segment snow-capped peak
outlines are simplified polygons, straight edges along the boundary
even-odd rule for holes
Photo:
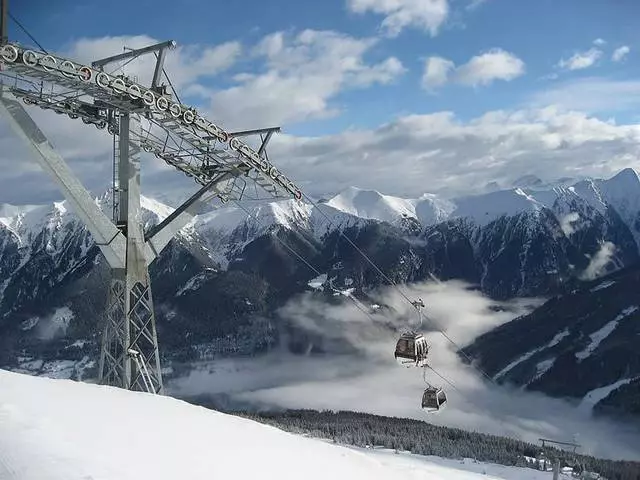
[[[171,214],[172,214],[175,209],[158,201],[146,196],[141,195],[140,201],[142,209],[147,211],[156,215],[161,222],[163,220]]]
[[[440,198],[432,194],[424,194],[416,201],[415,208],[416,217],[420,222],[421,224],[426,226],[442,222],[448,219],[456,208],[456,205],[451,201]]]
[[[22,244],[30,244],[31,240],[44,230],[48,231],[59,230],[69,223],[79,221],[74,211],[66,200],[61,201],[55,201],[51,204],[18,206],[9,204],[0,204],[0,229],[5,228],[18,238]],[[172,213],[175,209],[148,197],[141,196],[141,206],[145,223],[154,223],[162,220]],[[112,198],[111,192],[108,191],[94,198],[95,203],[111,218]]]
[[[634,169],[626,168],[613,177],[607,180],[600,180],[596,182],[605,201],[613,207],[624,221],[629,227],[637,242],[640,246],[640,231],[638,227],[638,220],[640,212],[640,180],[638,174]]]
[[[219,232],[231,233],[242,224],[251,224],[251,230],[258,232],[264,232],[275,224],[290,228],[308,220],[312,206],[292,200],[280,200],[282,201],[266,202],[255,205],[243,205],[243,209],[234,205],[230,205],[212,210],[196,217],[195,223],[197,230],[215,230]]]
[[[635,170],[627,168],[608,180],[583,180],[571,186],[559,186],[540,190],[537,177],[523,176],[520,183],[537,185],[534,189],[521,187],[447,200],[426,193],[418,198],[406,198],[384,194],[375,190],[350,187],[316,206],[291,200],[244,204],[248,212],[234,205],[227,205],[199,215],[190,227],[201,233],[212,234],[221,241],[233,238],[241,243],[252,240],[277,225],[292,229],[297,228],[307,229],[319,238],[330,231],[372,221],[382,221],[397,225],[404,219],[415,219],[424,227],[455,218],[465,218],[481,228],[502,216],[510,216],[525,212],[536,212],[545,208],[551,210],[560,220],[568,215],[588,215],[591,207],[604,216],[608,207],[613,207],[629,227],[640,245],[640,230],[635,227],[640,214],[640,179]],[[64,223],[77,219],[65,201],[42,206],[26,206],[0,205],[0,229],[4,228],[25,243],[43,230],[59,229]],[[173,212],[174,208],[147,196],[141,196],[141,203],[145,226],[161,221]],[[96,204],[110,215],[112,201],[110,191],[95,198]]]
[[[361,218],[390,222],[394,222],[400,218],[405,217],[416,218],[415,206],[416,200],[401,198],[382,194],[374,190],[366,190],[355,187],[350,187],[327,201],[325,204],[335,209]]]
[[[625,168],[609,179],[604,181],[608,184],[612,185],[614,184],[621,187],[625,186],[633,188],[637,187],[640,183],[640,180],[638,174],[635,169],[631,168]]]
[[[481,227],[502,216],[511,216],[524,212],[539,211],[546,206],[538,201],[532,196],[520,188],[498,191],[476,196],[472,196],[461,198],[456,200],[456,209],[452,212],[452,217],[461,217],[469,219]]]

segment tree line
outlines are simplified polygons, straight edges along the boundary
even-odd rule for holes
[[[293,410],[273,412],[253,412],[245,410],[233,414],[274,426],[293,433],[310,435],[314,437],[332,440],[337,443],[361,447],[371,446],[388,448],[420,455],[432,455],[447,458],[472,458],[482,462],[488,462],[509,466],[530,467],[525,457],[537,457],[543,450],[541,446],[510,438],[430,424],[419,420],[381,416],[349,411],[336,411]],[[586,471],[595,472],[610,480],[640,480],[640,462],[607,460],[563,451],[550,447],[544,447],[545,458],[562,458],[562,464]]]

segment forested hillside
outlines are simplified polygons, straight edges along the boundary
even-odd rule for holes
[[[356,412],[342,411],[337,412],[304,410],[291,410],[282,412],[232,412],[235,414],[275,426],[291,432],[332,440],[337,443],[358,446],[379,446],[422,455],[433,455],[448,458],[473,458],[479,461],[515,466],[528,466],[525,457],[535,457],[543,451],[540,446],[509,438],[445,427],[436,426],[423,421],[403,418],[386,417]],[[640,480],[640,462],[606,460],[584,455],[577,455],[546,447],[544,451],[547,458],[559,457],[566,460],[562,464],[598,473],[610,480]]]

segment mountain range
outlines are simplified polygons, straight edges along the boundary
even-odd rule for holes
[[[605,277],[586,283],[579,289],[553,297],[531,313],[518,318],[480,336],[463,351],[499,383],[507,383],[527,390],[540,391],[552,396],[575,400],[579,408],[599,414],[632,415],[640,416],[640,299],[638,295],[640,288],[640,267],[636,266],[620,270]]]
[[[404,283],[433,279],[459,279],[470,283],[492,298],[502,300],[515,297],[565,295],[591,280],[634,265],[638,261],[640,238],[640,179],[635,171],[627,168],[608,180],[590,179],[547,187],[534,179],[523,179],[520,186],[481,195],[444,199],[428,193],[418,198],[402,198],[353,187],[315,205],[289,200],[221,207],[198,215],[169,245],[151,267],[159,335],[166,363],[178,365],[196,358],[263,352],[285,341],[290,350],[308,351],[309,336],[283,323],[274,312],[298,293],[310,290],[331,296],[335,291],[365,299],[369,291],[387,282],[374,267],[353,248],[354,243],[394,282]],[[0,205],[0,366],[48,375],[78,378],[94,374],[100,319],[105,301],[109,271],[88,231],[62,201],[52,205],[32,206]],[[150,198],[142,198],[143,218],[147,228],[169,215],[174,209]],[[111,208],[109,194],[94,199],[106,212]]]

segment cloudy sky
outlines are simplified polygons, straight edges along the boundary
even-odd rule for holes
[[[166,67],[184,102],[196,106],[224,127],[245,129],[279,125],[284,131],[273,140],[269,158],[312,196],[329,195],[352,185],[407,197],[429,192],[449,196],[480,192],[491,180],[505,186],[524,174],[534,174],[545,180],[585,176],[608,177],[624,167],[639,167],[640,115],[636,112],[640,102],[640,34],[634,21],[640,14],[640,4],[633,0],[581,0],[521,2],[510,0],[373,0],[273,1],[238,0],[222,4],[203,0],[147,0],[99,2],[84,0],[12,0],[9,10],[47,49],[85,62],[165,39],[176,39],[180,48],[171,52]],[[111,139],[106,133],[46,112],[32,111],[35,118],[82,179],[97,194],[109,187]],[[30,159],[27,151],[0,120],[0,203],[36,203],[62,198],[56,188]],[[182,196],[194,188],[185,178],[148,158],[144,166],[143,193],[165,199]],[[153,56],[126,65],[125,71],[145,81],[152,72]],[[15,23],[10,24],[10,38],[31,44]]]

